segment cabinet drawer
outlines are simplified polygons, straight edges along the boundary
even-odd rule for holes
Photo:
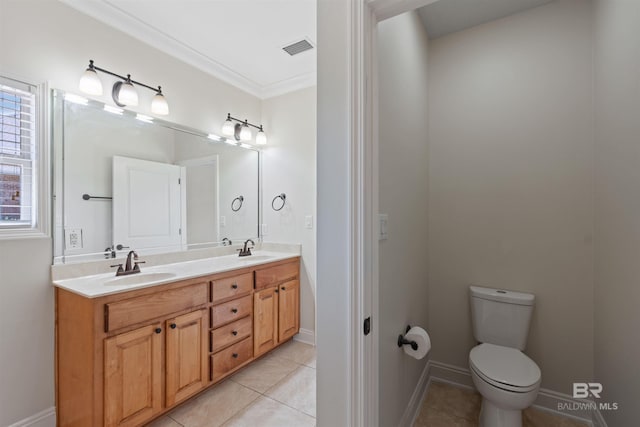
[[[251,359],[253,355],[253,344],[251,338],[249,337],[238,343],[211,356],[212,364],[212,380],[217,381],[228,373]]]
[[[216,303],[222,301],[238,296],[249,294],[253,288],[253,276],[250,272],[245,274],[212,281],[212,302]]]
[[[212,327],[215,328],[242,318],[252,314],[252,299],[250,294],[246,296],[212,307]]]
[[[207,283],[201,283],[195,285],[172,289],[147,295],[116,302],[105,304],[105,332],[107,332],[153,319],[207,303],[208,294]]]
[[[288,279],[296,278],[299,273],[299,265],[298,260],[294,262],[280,265],[255,271],[255,284],[256,289],[260,289]]]
[[[251,336],[252,330],[252,316],[248,316],[244,318],[227,325],[211,331],[212,352],[216,352],[247,337]]]

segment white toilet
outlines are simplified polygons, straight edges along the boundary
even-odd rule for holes
[[[474,338],[481,343],[472,349],[469,356],[469,363],[473,382],[483,398],[479,423],[479,427],[522,427],[522,410],[528,407],[535,401],[541,382],[541,371],[534,361],[522,353],[526,344],[535,296],[530,294],[480,287],[470,286],[470,293],[472,319]]]

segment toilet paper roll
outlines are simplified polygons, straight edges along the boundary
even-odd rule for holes
[[[418,348],[414,351],[410,345],[404,345],[403,348],[405,353],[410,356],[418,360],[424,358],[431,349],[431,345],[430,338],[427,332],[422,328],[418,326],[413,326],[405,335],[405,339],[409,341],[414,341],[418,344]]]

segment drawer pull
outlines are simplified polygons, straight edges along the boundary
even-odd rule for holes
[[[237,336],[238,333],[235,329],[233,332],[232,330],[232,335]]]
[[[235,314],[236,312],[237,314],[238,310],[237,308],[233,308],[232,307],[231,312]]]
[[[171,325],[170,323],[170,328],[173,329],[174,329],[178,326],[174,323],[172,323]]]
[[[233,353],[232,356],[234,358],[238,358],[239,354],[238,356],[238,353]]]
[[[238,287],[237,283],[235,281],[231,286],[232,289],[237,289]]]
[[[160,334],[162,331],[162,329],[158,327],[158,328],[155,329],[155,333],[158,334]]]

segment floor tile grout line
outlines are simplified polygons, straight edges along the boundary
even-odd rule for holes
[[[308,414],[298,409],[287,404],[269,396],[266,395],[262,396],[277,403],[281,405],[289,408],[298,412],[314,419],[315,421],[316,417]]]

